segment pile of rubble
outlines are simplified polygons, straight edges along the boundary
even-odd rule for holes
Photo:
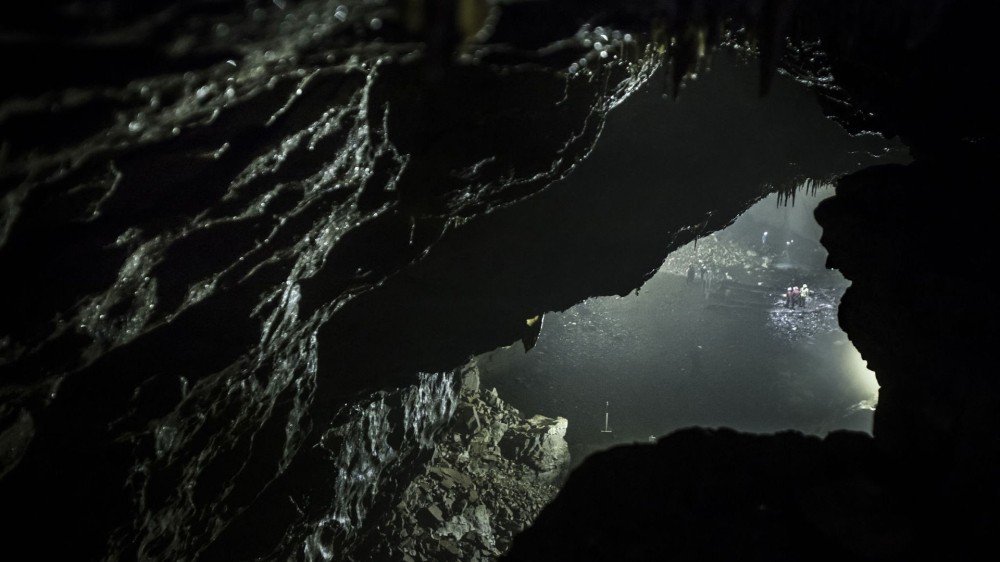
[[[771,267],[775,256],[770,254],[761,255],[758,251],[732,240],[722,239],[714,233],[687,244],[672,252],[661,267],[661,271],[666,271],[676,275],[685,276],[689,266],[693,265],[697,269],[704,267],[712,271],[718,280],[722,278],[744,282],[753,282],[760,278]]]
[[[471,561],[496,559],[506,551],[514,535],[532,522],[541,509],[554,497],[569,465],[569,448],[564,438],[568,423],[565,418],[523,417],[518,410],[499,399],[496,389],[480,391],[478,370],[473,362],[464,370],[460,401],[450,428],[441,437],[432,458],[422,473],[411,482],[378,534],[380,539],[371,553],[373,559],[413,561],[422,560],[454,560]]]

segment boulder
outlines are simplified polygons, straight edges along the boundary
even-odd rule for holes
[[[437,505],[431,505],[418,512],[418,521],[423,525],[429,527],[436,527],[444,521],[443,512]]]
[[[553,481],[560,475],[562,468],[569,464],[569,449],[565,437],[569,421],[562,417],[552,418],[536,415],[523,423],[509,429],[498,444],[504,457],[531,467],[542,480]]]

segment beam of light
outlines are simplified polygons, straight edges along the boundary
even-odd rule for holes
[[[879,385],[874,372],[867,368],[867,363],[863,358],[860,353],[853,345],[848,344],[839,346],[841,354],[839,359],[850,391],[861,398],[857,403],[852,406],[851,410],[874,410],[878,401]]]

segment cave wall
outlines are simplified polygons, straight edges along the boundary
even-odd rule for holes
[[[855,103],[844,106],[819,88],[831,115],[851,126],[900,133],[917,161],[909,165],[877,166],[839,179],[836,196],[823,202],[816,212],[830,256],[828,262],[853,282],[840,304],[840,323],[878,378],[881,387],[872,440],[857,434],[833,433],[821,442],[797,435],[737,436],[724,432],[687,430],[662,438],[656,446],[621,447],[591,457],[570,479],[563,492],[513,544],[509,560],[735,559],[786,560],[819,559],[902,560],[931,558],[963,560],[993,559],[996,550],[999,407],[1000,395],[990,353],[994,330],[995,296],[975,288],[990,284],[988,270],[995,254],[994,209],[974,202],[988,196],[996,182],[991,158],[997,152],[997,82],[984,70],[992,65],[986,40],[989,21],[972,2],[919,2],[904,25],[885,4],[871,8],[888,17],[859,18],[847,32],[828,35],[824,45],[836,82]],[[800,452],[816,466],[799,464]],[[868,115],[850,115],[863,107]]]
[[[853,283],[840,305],[839,321],[879,379],[880,391],[873,432],[898,490],[922,516],[919,545],[928,544],[938,556],[972,556],[990,541],[1000,523],[996,508],[1000,493],[996,477],[1000,464],[1000,384],[994,376],[989,341],[993,338],[997,295],[975,290],[986,282],[995,253],[992,210],[973,205],[965,197],[942,196],[942,187],[960,185],[963,193],[985,192],[996,182],[987,148],[978,146],[946,158],[928,157],[908,166],[875,167],[841,179],[836,196],[820,205],[815,214],[824,228],[823,243],[830,251],[828,264],[841,270]],[[941,536],[951,537],[940,545]]]
[[[543,65],[494,69],[470,64],[437,70],[388,16],[376,42],[371,21],[386,15],[381,5],[308,2],[186,3],[178,9],[158,4],[106,14],[72,33],[58,30],[88,21],[85,3],[65,2],[68,12],[52,12],[51,35],[31,30],[35,20],[4,19],[4,61],[13,48],[37,50],[36,68],[22,57],[10,67],[25,80],[7,83],[0,107],[1,139],[0,296],[0,432],[3,505],[17,515],[7,532],[24,546],[51,532],[50,554],[69,559],[285,557],[308,550],[321,558],[349,546],[375,505],[393,504],[392,478],[423,465],[436,429],[451,415],[447,385],[412,365],[388,385],[377,367],[349,372],[324,353],[344,342],[349,350],[365,349],[374,364],[385,352],[346,327],[321,336],[318,331],[347,303],[423,257],[451,221],[463,221],[543,189],[569,170],[590,150],[608,110],[647,78],[657,63],[645,59],[609,66],[602,82],[573,78]],[[579,52],[574,41],[552,52]]]
[[[324,548],[350,540],[336,509],[346,449],[385,441],[384,420],[402,428],[417,401],[430,431],[448,417],[449,392],[424,388],[418,371],[447,371],[473,353],[520,339],[524,319],[595,294],[621,294],[636,288],[671,248],[724,224],[773,185],[854,169],[860,160],[825,163],[807,141],[767,150],[777,139],[714,133],[710,142],[727,154],[714,160],[690,141],[705,121],[722,128],[747,107],[703,108],[697,119],[662,133],[663,145],[629,137],[621,124],[618,160],[593,148],[610,112],[644,84],[669,97],[696,63],[698,28],[716,42],[723,15],[748,22],[764,78],[757,84],[779,97],[776,51],[787,32],[825,41],[830,59],[819,65],[799,48],[784,70],[819,94],[831,115],[850,128],[903,134],[920,158],[940,153],[937,167],[874,173],[872,184],[894,186],[893,174],[947,179],[949,167],[976,164],[963,186],[986,185],[985,163],[959,159],[967,145],[989,146],[996,86],[983,72],[987,22],[970,3],[922,2],[911,13],[900,1],[840,11],[832,1],[813,4],[727,2],[716,13],[701,3],[512,2],[493,31],[500,46],[463,51],[464,64],[452,64],[453,29],[412,30],[378,5],[313,2],[189,2],[121,10],[122,3],[104,2],[96,13],[68,0],[3,22],[4,61],[18,79],[4,82],[2,112],[0,260],[4,267],[0,349],[3,503],[17,518],[7,532],[25,543],[51,528],[59,538],[47,543],[54,554],[76,558],[226,558],[231,547],[247,558],[299,553],[307,536]],[[909,482],[935,478],[933,505],[965,505],[995,465],[979,446],[990,437],[991,388],[987,375],[954,377],[943,356],[896,365],[884,340],[864,340],[874,306],[863,301],[843,317],[887,374],[887,405],[877,419],[876,446],[853,437],[822,443],[788,437],[787,451],[809,469],[820,451],[876,457],[877,469],[935,459]],[[575,32],[586,21],[683,39],[673,52],[646,51],[611,33],[622,59],[599,65],[598,28]],[[851,214],[867,215],[874,235],[891,203],[847,188],[830,228]],[[723,434],[694,440],[750,443],[745,463],[787,447]],[[904,291],[883,305],[897,316],[923,302],[921,291]],[[687,194],[658,186],[701,170],[712,174]],[[865,468],[854,482],[876,490],[905,489]],[[867,291],[878,293],[903,274],[876,268]],[[681,100],[712,95],[706,79],[680,89]],[[854,256],[864,240],[845,234],[832,238]],[[945,322],[912,323],[914,327],[968,326],[942,311]],[[911,365],[936,383],[908,384]],[[949,234],[962,225],[957,210],[943,221]],[[931,278],[927,286],[947,292],[956,284]],[[582,59],[596,71],[566,73]],[[587,154],[583,178],[569,176]],[[773,125],[773,117],[758,113],[758,126]],[[659,161],[665,148],[683,157]],[[627,522],[628,504],[614,505]],[[640,168],[651,159],[667,168]]]

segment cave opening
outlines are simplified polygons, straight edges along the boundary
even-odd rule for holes
[[[863,165],[907,161],[900,143],[873,134],[852,135],[826,117],[813,95],[790,75],[777,76],[767,97],[757,95],[758,72],[736,53],[719,50],[710,71],[687,85],[677,101],[663,95],[664,72],[657,72],[610,113],[592,150],[564,177],[529,198],[499,208],[445,236],[407,276],[386,282],[396,305],[374,325],[403,324],[407,332],[374,332],[375,338],[400,344],[389,357],[420,357],[427,370],[446,369],[469,360],[455,377],[461,381],[454,417],[438,437],[428,470],[409,482],[381,537],[384,543],[442,553],[440,543],[413,536],[413,529],[429,526],[463,549],[481,539],[501,554],[559,490],[567,471],[613,445],[648,442],[684,427],[730,427],[763,434],[797,429],[817,437],[841,428],[870,433],[876,386],[873,376],[837,324],[836,304],[849,283],[837,272],[828,270],[813,209],[833,192],[831,181]],[[491,519],[490,534],[475,528],[466,540],[452,523],[479,521],[469,510],[473,496]],[[806,307],[782,308],[781,289],[807,283],[814,291]],[[686,283],[687,266],[701,261],[715,281]],[[462,487],[451,473],[463,474],[478,484],[475,496]],[[611,432],[602,432],[606,410]]]
[[[993,276],[995,208],[969,204],[995,189],[997,85],[992,69],[994,19],[970,0],[679,0],[608,2],[601,0],[189,0],[182,3],[55,0],[13,9],[0,25],[0,52],[9,76],[0,89],[0,489],[12,553],[44,545],[50,557],[78,560],[716,560],[972,559],[994,547],[1000,501],[1000,384],[992,372],[996,293],[980,287]],[[786,306],[780,292],[800,284],[811,289],[802,306]]]
[[[545,315],[537,342],[529,352],[521,342],[476,357],[483,385],[496,387],[500,396],[522,411],[565,417],[569,421],[566,435],[574,467],[589,453],[617,444],[644,442],[688,426],[727,427],[760,434],[790,429],[821,436],[838,429],[870,432],[878,386],[875,377],[836,321],[839,299],[850,283],[837,270],[826,268],[826,252],[820,242],[822,230],[812,216],[817,204],[834,193],[832,185],[801,185],[795,204],[783,204],[779,192],[762,198],[724,229],[699,238],[672,252],[643,286],[630,295],[590,298],[564,311]],[[811,294],[790,308],[786,291],[801,285]],[[605,428],[605,412],[611,421]]]

